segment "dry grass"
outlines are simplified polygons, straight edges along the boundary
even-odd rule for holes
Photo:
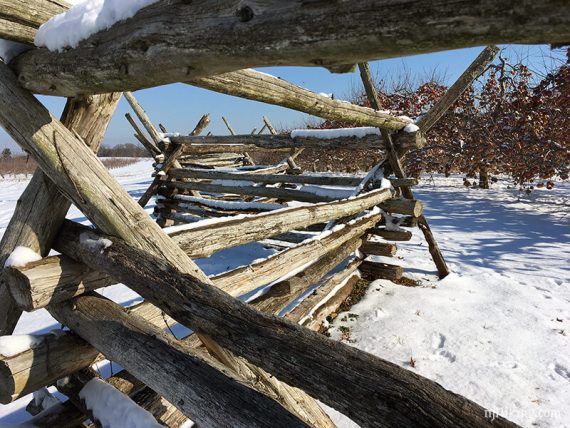
[[[26,177],[29,175],[33,174],[37,167],[37,163],[31,158],[27,156],[12,156],[8,158],[0,158],[0,177],[2,178],[22,175]],[[139,158],[115,158],[101,158],[102,163],[109,169],[114,169],[130,165],[139,161]]]
[[[36,162],[26,156],[14,156],[6,158],[0,158],[0,176],[3,178],[7,176],[26,175],[33,174],[37,166]]]

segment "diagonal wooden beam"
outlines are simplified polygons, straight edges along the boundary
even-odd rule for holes
[[[364,0],[348,5],[344,2],[272,0],[236,4],[233,0],[208,0],[197,2],[171,2],[162,0],[139,11],[134,17],[91,36],[77,47],[60,52],[50,52],[46,49],[35,49],[21,55],[12,62],[22,84],[28,89],[39,93],[62,96],[132,90],[188,80],[250,67],[294,65],[299,66],[323,66],[336,70],[338,66],[371,60],[500,43],[564,43],[570,39],[570,4],[564,0],[507,0],[499,2],[492,0],[460,0],[452,2],[441,0],[398,2],[387,0]]]
[[[283,79],[250,69],[236,71],[187,81],[191,85],[230,95],[292,109],[326,119],[357,123],[361,125],[383,127],[392,130],[402,129],[408,122],[385,111],[378,111],[346,102],[329,98],[293,84]],[[264,115],[264,122],[272,135],[278,134],[270,122],[267,126],[268,119]]]
[[[142,131],[138,126],[130,114],[131,113],[126,113],[125,116],[127,120],[131,125],[135,131],[134,135],[141,143],[147,150],[152,157],[162,154],[162,152],[144,135]]]
[[[81,241],[66,235],[61,235],[74,249],[73,256],[95,269],[103,270],[130,287],[180,323],[215,339],[223,346],[245,357],[287,383],[301,388],[314,397],[348,416],[362,426],[379,427],[398,426],[449,427],[497,426],[512,427],[516,425],[502,418],[491,420],[485,417],[485,409],[459,395],[447,391],[435,382],[422,377],[413,372],[340,342],[334,341],[283,319],[258,312],[243,302],[232,298],[222,291],[196,280],[193,276],[182,273],[165,260],[131,246],[113,237],[106,237],[111,243],[104,248],[82,245]],[[73,309],[74,299],[57,305]],[[80,236],[88,232],[84,226],[77,225]],[[350,388],[332,388],[331,385],[350,385]]]
[[[417,124],[425,135],[434,125],[449,109],[457,100],[481,74],[483,74],[489,65],[491,64],[499,50],[497,46],[487,46],[461,75],[451,87],[447,91],[444,95],[431,109],[427,114],[419,118]]]
[[[158,132],[152,123],[146,112],[138,102],[132,93],[127,91],[124,94],[127,101],[151,137],[155,144],[159,144],[162,140]]]
[[[418,224],[424,235],[429,247],[429,251],[436,266],[440,278],[443,278],[449,274],[449,270],[433,234],[424,215],[422,213],[418,218]],[[390,133],[384,129],[380,129],[387,148],[387,158],[392,169],[398,178],[405,178],[406,175],[397,152]],[[359,68],[361,76],[367,96],[373,108],[380,109],[378,95],[373,84],[372,78],[369,67],[367,63],[360,63]],[[401,187],[402,193],[406,199],[414,199],[413,193],[410,187]]]
[[[0,242],[0,269],[4,264],[5,260],[17,246],[26,246],[44,256],[49,253],[55,236],[63,221],[71,203],[65,196],[61,194],[56,186],[39,168],[34,174],[30,182],[20,197],[12,218]],[[121,95],[117,93],[90,97],[81,97],[68,100],[62,116],[62,121],[65,126],[77,133],[92,150],[97,151],[101,143],[108,124],[115,110]],[[3,274],[0,278],[0,335],[11,334],[20,316],[21,312],[16,306],[9,292]]]
[[[186,254],[146,213],[128,194],[112,176],[96,156],[81,141],[50,114],[32,94],[20,87],[12,71],[0,61],[0,123],[19,145],[32,155],[46,174],[68,198],[74,202],[91,221],[102,231],[122,238],[131,245],[153,254],[176,265],[178,269],[209,285],[214,285],[204,273]],[[236,373],[253,373],[262,380],[272,378],[267,373],[219,346],[206,335],[198,335],[210,353]],[[318,412],[325,417],[317,403],[300,391],[296,391],[284,384],[279,385],[282,389],[282,403],[286,403],[290,397],[297,398],[298,405],[310,414]]]

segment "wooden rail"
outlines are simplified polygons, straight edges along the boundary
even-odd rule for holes
[[[68,96],[138,89],[194,79],[255,66],[289,65],[326,67],[336,71],[349,71],[354,64],[362,61],[500,43],[566,43],[570,38],[570,4],[560,0],[546,0],[539,2],[512,0],[501,1],[481,0],[477,3],[465,0],[452,3],[443,0],[415,1],[403,4],[382,0],[359,1],[348,8],[341,2],[301,2],[274,0],[243,5],[236,10],[235,1],[207,1],[198,2],[175,2],[165,7],[161,1],[141,10],[132,18],[117,24],[88,38],[79,47],[53,53],[45,49],[34,49],[17,57],[12,65],[22,86],[32,91],[50,95]],[[162,46],[154,51],[148,46]],[[238,47],[248,46],[247,51]]]
[[[275,151],[288,149],[303,148],[324,149],[331,150],[335,149],[356,150],[380,150],[385,149],[385,144],[379,135],[373,134],[360,137],[340,137],[327,139],[320,137],[292,137],[288,135],[242,135],[195,137],[187,136],[171,137],[172,143],[190,145],[185,149],[185,153],[210,153],[239,151],[237,152],[262,150]],[[423,146],[425,141],[421,133],[415,132],[403,132],[398,142],[402,150],[406,151],[412,148],[419,148]]]

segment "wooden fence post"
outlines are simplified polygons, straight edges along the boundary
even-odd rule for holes
[[[448,267],[424,215],[422,213],[418,218],[418,224],[424,235],[429,247],[429,251],[436,266],[440,279],[448,275],[449,271]],[[387,155],[389,163],[397,178],[405,178],[406,176],[390,134],[386,129],[380,129],[387,148]],[[369,67],[367,63],[362,63],[358,65],[367,96],[373,108],[379,111],[380,107],[378,97],[371,76]],[[407,199],[415,199],[412,190],[408,187],[401,187],[402,193]]]
[[[32,155],[46,174],[83,212],[103,232],[122,237],[128,243],[158,256],[175,264],[180,271],[190,274],[199,281],[212,285],[212,283],[202,270],[162,230],[114,179],[100,161],[82,142],[51,115],[32,94],[20,87],[13,72],[4,64],[0,62],[0,122],[16,141]],[[263,379],[264,372],[243,359],[222,348],[204,334],[199,336],[210,353],[236,373],[256,373]],[[298,405],[309,413],[315,411],[323,412],[314,400],[283,385],[283,394],[299,396]]]
[[[2,269],[6,259],[17,246],[23,246],[28,247],[44,256],[49,253],[55,236],[65,217],[71,203],[46,176],[40,168],[34,174],[30,182],[20,197],[12,218],[0,242],[0,269]],[[93,150],[97,151],[102,141],[104,133],[120,99],[121,94],[106,94],[89,97],[81,97],[68,100],[62,116],[62,121],[64,125],[78,133]],[[21,312],[14,303],[3,276],[0,274],[0,335],[11,334],[20,316]]]

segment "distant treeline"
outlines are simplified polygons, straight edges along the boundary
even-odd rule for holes
[[[99,156],[102,157],[149,157],[149,154],[142,146],[131,143],[126,143],[124,144],[120,144],[113,146],[103,145],[99,151]]]
[[[26,177],[34,173],[37,167],[37,164],[30,156],[18,154],[13,156],[10,149],[5,149],[0,152],[0,180],[9,177],[23,175]],[[106,156],[100,160],[109,169],[113,169],[127,166],[138,162],[137,156],[123,155],[119,156]]]

